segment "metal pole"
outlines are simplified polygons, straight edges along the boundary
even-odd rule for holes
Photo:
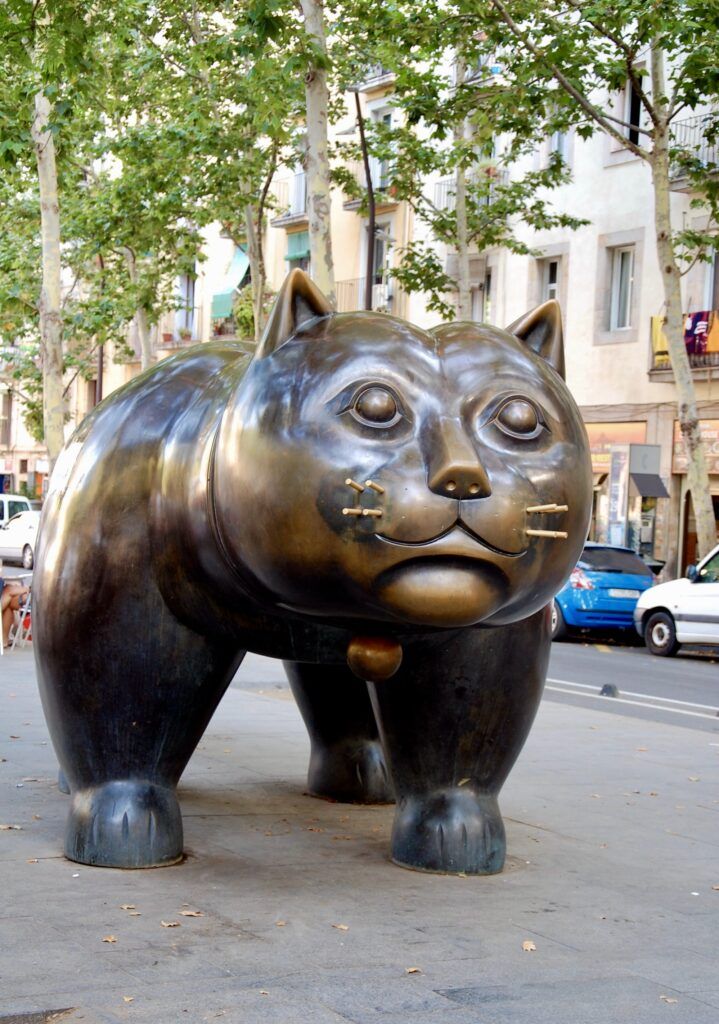
[[[367,311],[372,309],[372,294],[374,271],[375,227],[375,199],[364,129],[364,121],[360,105],[359,92],[357,89],[355,96],[359,132],[368,196],[368,246],[367,251],[364,307]]]

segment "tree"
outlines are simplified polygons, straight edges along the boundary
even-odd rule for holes
[[[568,178],[568,169],[559,155],[554,155],[546,167],[517,174],[516,159],[537,145],[538,131],[508,132],[499,140],[497,108],[508,99],[492,72],[491,65],[480,60],[484,44],[482,36],[469,33],[459,21],[448,16],[446,4],[425,3],[420,11],[413,2],[398,2],[368,11],[364,3],[341,0],[341,17],[337,17],[337,41],[330,51],[342,70],[345,85],[363,80],[370,64],[378,64],[394,74],[392,105],[399,115],[390,126],[377,121],[367,123],[369,151],[387,170],[386,193],[396,200],[407,201],[432,241],[414,240],[402,251],[400,264],[391,273],[408,290],[426,293],[428,307],[445,318],[472,319],[469,273],[470,252],[503,247],[522,254],[533,251],[516,230],[520,223],[537,228],[560,226],[574,229],[587,221],[552,209],[551,190]],[[335,177],[349,194],[367,201],[348,171],[335,170]],[[440,242],[456,255],[457,273],[450,274],[441,259],[435,243]],[[427,178],[440,178],[439,199],[428,192]],[[349,157],[357,157],[356,143],[341,147]]]
[[[699,553],[704,555],[716,544],[716,531],[693,380],[683,337],[680,278],[689,265],[719,246],[719,236],[711,231],[673,230],[670,213],[670,184],[673,163],[682,165],[695,192],[691,205],[704,207],[714,224],[719,213],[718,165],[704,161],[696,151],[682,144],[672,129],[682,112],[709,105],[704,121],[704,139],[715,140],[719,131],[716,101],[719,96],[719,11],[695,0],[685,2],[629,0],[619,5],[607,0],[492,0],[480,10],[468,0],[458,0],[446,15],[469,34],[483,33],[485,53],[500,53],[504,82],[512,103],[502,107],[501,125],[511,132],[539,124],[545,135],[573,123],[581,138],[603,130],[619,145],[647,163],[651,170],[655,204],[655,242],[662,276],[668,346],[677,391],[678,417],[689,458],[688,481],[695,513]],[[619,95],[629,95],[634,100],[621,110],[616,102]]]

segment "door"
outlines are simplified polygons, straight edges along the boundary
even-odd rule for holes
[[[677,612],[677,623],[678,631],[685,642],[719,643],[719,549],[704,562],[700,564],[696,577],[682,595]]]

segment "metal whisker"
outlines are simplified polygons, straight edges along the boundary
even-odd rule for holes
[[[363,514],[363,510],[360,508],[350,508],[346,507],[342,509],[342,514],[346,516],[360,516]]]
[[[362,515],[365,517],[381,517],[383,513],[381,509],[371,508],[366,508],[362,510]]]
[[[555,503],[550,503],[552,504],[538,505],[528,507],[524,510],[528,513],[545,513],[564,512],[568,511],[568,505],[558,505]]]
[[[371,480],[365,481],[365,486],[372,489],[379,494],[384,494],[385,490],[382,486]]]
[[[525,533],[529,536],[542,537],[556,539],[568,539],[568,533],[563,531],[539,530],[533,529],[526,529]]]
[[[352,488],[360,494],[364,491],[365,487],[361,484],[349,477],[345,481],[346,485]]]

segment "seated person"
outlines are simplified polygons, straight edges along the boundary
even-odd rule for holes
[[[4,579],[0,578],[0,605],[2,613],[2,630],[3,646],[8,646],[10,630],[14,621],[14,613],[20,610],[29,592],[29,588],[18,580],[10,579]]]

